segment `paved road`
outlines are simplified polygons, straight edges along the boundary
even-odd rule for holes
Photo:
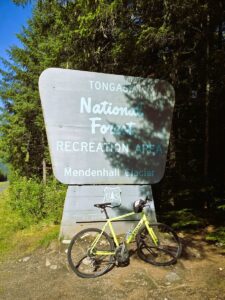
[[[0,186],[0,192],[4,191],[8,186],[8,182],[4,182],[6,183],[2,183]]]

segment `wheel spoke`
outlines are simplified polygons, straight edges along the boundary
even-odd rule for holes
[[[159,246],[158,249],[165,252],[169,254],[175,258],[176,256],[177,249],[175,247],[169,246]]]
[[[79,260],[75,266],[77,269],[81,263],[87,256],[86,254],[85,256],[84,256]]]
[[[76,235],[72,240],[69,246],[68,251],[68,260],[71,267],[76,274],[81,277],[96,277],[101,275],[108,271],[113,265],[114,261],[114,256],[111,254],[114,250],[114,245],[112,240],[106,233],[102,232],[98,229],[85,229]],[[109,252],[109,255],[96,255],[97,251],[104,253]],[[94,241],[94,248],[91,254],[90,251],[92,247]],[[96,241],[96,236],[98,238]]]
[[[157,237],[158,245],[156,245],[151,237],[148,232],[146,228],[142,228],[137,237],[138,254],[141,258],[147,262],[157,265],[169,265],[175,262],[179,256],[181,251],[181,245],[179,239],[173,230],[168,226],[164,224],[150,224],[149,226],[151,227],[154,233]]]

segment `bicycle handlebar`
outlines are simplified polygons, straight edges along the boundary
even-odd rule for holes
[[[143,199],[145,205],[146,204],[148,203],[146,202],[149,202],[153,199],[150,199],[147,195],[144,201]]]

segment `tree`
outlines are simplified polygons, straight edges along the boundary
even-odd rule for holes
[[[166,79],[174,85],[176,93],[176,102],[166,176],[159,188],[160,194],[166,198],[168,191],[176,198],[191,187],[193,191],[189,205],[199,205],[193,196],[196,190],[201,190],[210,184],[214,185],[212,177],[222,192],[224,186],[225,144],[222,138],[225,126],[223,116],[225,110],[223,96],[225,87],[224,76],[224,35],[225,5],[223,1],[201,0],[188,1],[172,0],[127,1],[121,0],[108,1],[104,0],[50,1],[38,0],[28,27],[19,36],[24,48],[11,48],[10,52],[12,63],[5,62],[8,69],[2,72],[3,77],[0,93],[5,105],[1,122],[1,131],[2,137],[1,148],[6,160],[12,163],[13,167],[27,176],[36,175],[41,176],[43,160],[47,160],[47,165],[50,166],[47,150],[47,144],[37,88],[39,75],[46,67],[56,67]],[[25,5],[28,1],[15,1],[19,4]]]
[[[41,177],[43,169],[42,166],[47,159],[47,165],[50,167],[49,157],[47,147],[47,142],[42,114],[38,89],[38,79],[42,71],[46,68],[52,66],[58,66],[65,67],[63,59],[64,45],[64,41],[68,37],[61,32],[62,28],[67,29],[66,23],[67,13],[61,6],[46,2],[43,6],[38,3],[32,18],[29,22],[27,28],[23,28],[22,33],[17,36],[23,44],[23,48],[16,47],[12,47],[9,51],[11,62],[3,61],[5,65],[5,70],[1,70],[3,78],[1,84],[0,93],[4,106],[3,112],[1,115],[1,153],[5,160],[11,164],[14,170],[18,171],[21,176],[36,176]]]
[[[31,2],[31,0],[13,0],[14,3],[18,5],[25,5]]]

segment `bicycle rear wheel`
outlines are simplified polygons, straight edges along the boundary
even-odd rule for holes
[[[155,242],[152,237],[148,232],[146,227],[141,228],[136,238],[137,246],[138,247],[137,252],[140,258],[145,261],[154,265],[161,266],[165,266],[170,265],[176,262],[180,255],[182,250],[182,246],[179,238],[172,228],[165,224],[159,223],[154,224],[148,224],[153,231],[153,233],[156,237]]]
[[[108,251],[113,252],[115,247],[112,239],[108,235],[108,234],[96,228],[88,228],[90,229],[85,229],[76,234],[71,241],[69,246],[67,255],[69,264],[73,271],[79,276],[85,278],[90,278],[97,277],[105,273],[114,266],[114,254],[104,254],[104,251]],[[90,250],[93,242],[97,236],[102,233],[92,252],[92,254]],[[97,250],[102,252],[101,256],[100,254],[95,254]]]

